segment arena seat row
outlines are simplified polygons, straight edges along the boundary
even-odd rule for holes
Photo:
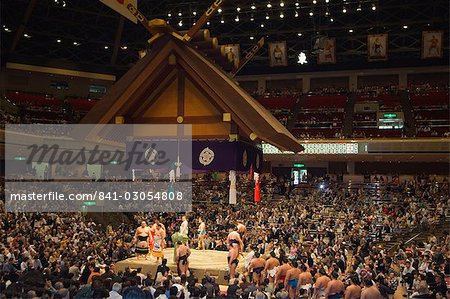
[[[347,101],[347,95],[308,95],[305,99],[304,105],[303,105],[302,109],[313,109],[313,110],[326,108],[324,109],[336,108],[336,109],[340,108],[344,109]]]
[[[448,91],[423,91],[410,94],[410,98],[413,109],[414,118],[416,122],[417,134],[418,137],[441,137],[449,134],[450,130],[449,101],[449,96]]]
[[[6,94],[6,98],[18,105],[24,105],[47,106],[61,106],[61,101],[56,97],[52,95],[42,94],[38,94],[16,91],[8,91]]]
[[[269,110],[286,109],[291,110],[293,109],[296,102],[296,97],[292,96],[280,96],[278,97],[272,96],[268,97],[264,97],[258,98],[258,100],[265,108]]]
[[[71,107],[75,110],[86,111],[86,112],[90,110],[96,103],[97,101],[96,99],[84,98],[66,98],[66,100]]]
[[[413,107],[420,107],[420,106],[424,107],[433,106],[448,105],[449,101],[449,93],[445,91],[435,91],[431,92],[428,92],[414,93],[410,95],[410,97]]]

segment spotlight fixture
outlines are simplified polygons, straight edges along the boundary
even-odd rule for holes
[[[284,17],[284,15],[282,11],[280,14],[280,18],[283,19]]]
[[[348,31],[349,33],[353,33],[353,29],[349,29]]]
[[[240,12],[241,9],[242,8],[238,7],[236,8],[237,12]]]
[[[372,9],[374,12],[377,8],[375,4],[372,4]]]
[[[284,7],[285,5],[285,4],[282,0],[280,3],[280,7]]]
[[[343,13],[347,13],[347,9],[344,7],[342,11]]]
[[[408,29],[408,26],[407,25],[403,25],[403,29]]]
[[[236,16],[235,18],[235,22],[239,22],[240,18],[239,20],[239,16]]]
[[[266,14],[266,18],[265,16],[266,20],[267,20],[271,19],[270,18],[269,14]]]
[[[295,11],[295,15],[294,15],[296,18],[300,16],[299,15],[298,11]]]
[[[250,36],[250,40],[254,40],[254,37],[252,36]]]
[[[61,39],[57,39],[56,41],[57,43],[61,43],[62,42]]]
[[[253,10],[257,9],[256,8],[256,7],[255,3],[252,3],[251,8]]]
[[[267,5],[267,8],[272,8],[272,3],[271,5],[270,0]]]
[[[359,4],[356,10],[357,11],[359,12],[363,10],[362,9],[361,4]]]
[[[312,16],[314,15],[313,11],[310,11],[309,15]]]

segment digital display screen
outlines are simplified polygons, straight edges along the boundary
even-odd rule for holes
[[[333,155],[340,154],[358,154],[358,143],[314,143],[302,143],[302,145],[305,149],[301,154],[329,154]],[[290,151],[281,151],[276,147],[265,142],[262,146],[264,154],[294,154]]]

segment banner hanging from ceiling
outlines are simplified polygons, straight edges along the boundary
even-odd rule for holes
[[[368,47],[368,61],[384,61],[388,60],[388,34],[377,34],[373,35],[368,35],[367,41]]]
[[[275,42],[269,42],[269,56],[270,66],[273,67],[288,66],[288,51],[286,41],[279,41]]]

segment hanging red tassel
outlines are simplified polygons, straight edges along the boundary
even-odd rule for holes
[[[255,182],[254,199],[255,203],[260,203],[261,199],[260,182],[260,177],[258,173],[255,173]]]

